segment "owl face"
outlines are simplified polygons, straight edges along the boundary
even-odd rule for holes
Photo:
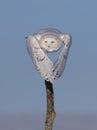
[[[43,51],[51,52],[56,51],[60,49],[62,43],[60,39],[56,36],[45,36],[41,38],[40,41],[40,45],[41,49],[45,50]]]

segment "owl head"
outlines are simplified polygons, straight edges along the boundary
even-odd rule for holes
[[[52,52],[57,51],[61,48],[62,42],[58,36],[56,35],[50,34],[52,35],[42,35],[39,40],[39,43],[42,50],[48,52]]]

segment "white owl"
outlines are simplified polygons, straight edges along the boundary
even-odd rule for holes
[[[31,57],[34,64],[37,70],[40,74],[45,80],[50,82],[53,83],[55,79],[58,79],[62,74],[64,70],[66,63],[67,58],[69,51],[69,49],[71,45],[71,41],[72,39],[70,35],[68,34],[62,34],[59,30],[55,29],[45,29],[38,31],[36,34],[28,36],[27,39],[27,49],[30,56]],[[58,51],[61,47],[63,42],[64,46],[63,49],[59,56],[55,62],[55,63],[52,62],[50,58],[46,55],[46,52],[53,52]]]

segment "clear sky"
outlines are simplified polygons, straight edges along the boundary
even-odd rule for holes
[[[32,62],[28,55],[26,48],[26,42],[24,37],[27,35],[30,35],[38,31],[39,29],[52,27],[58,29],[64,33],[70,33],[72,36],[72,45],[68,59],[67,65],[63,75],[59,80],[55,81],[54,85],[55,97],[55,107],[56,111],[65,112],[97,112],[97,0],[36,0],[1,0],[0,3],[0,113],[5,112],[32,112],[37,113],[35,112],[41,113],[40,112],[44,113],[46,109],[46,95],[44,81],[36,71]]]

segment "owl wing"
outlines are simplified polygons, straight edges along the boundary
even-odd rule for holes
[[[55,79],[59,78],[62,74],[65,68],[68,55],[71,43],[67,43],[69,44],[65,45],[57,60],[55,61],[54,66],[54,75]]]
[[[40,47],[38,40],[33,36],[28,36],[27,41],[27,49],[30,56],[37,70],[44,79],[51,82],[52,84],[54,79],[53,73],[53,69],[54,69],[52,61],[48,58],[48,57],[43,51]]]

